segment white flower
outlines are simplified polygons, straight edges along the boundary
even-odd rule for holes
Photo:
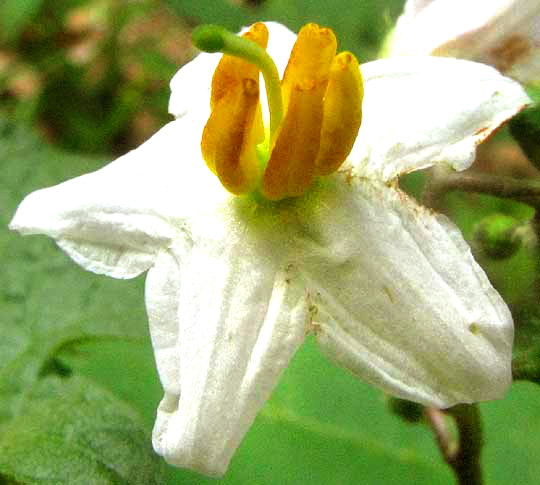
[[[393,36],[390,49],[391,54],[412,54],[416,55],[429,54],[468,59],[494,66],[502,72],[523,82],[540,82],[540,0],[407,0],[403,14],[399,19]]]
[[[509,386],[513,324],[509,310],[476,262],[458,230],[446,218],[420,206],[397,188],[395,181],[399,174],[442,162],[463,170],[472,163],[476,144],[529,102],[521,87],[489,67],[465,61],[426,57],[382,60],[361,66],[365,80],[364,121],[350,159],[340,171],[319,181],[302,196],[278,202],[259,202],[251,196],[236,197],[227,192],[201,159],[200,138],[209,113],[210,79],[220,56],[203,54],[179,71],[172,82],[171,112],[181,117],[165,126],[143,145],[96,172],[30,194],[19,207],[9,227],[25,234],[48,234],[84,269],[118,278],[132,278],[147,270],[146,304],[157,366],[165,394],[159,407],[153,434],[154,448],[170,463],[214,475],[223,475],[234,452],[306,334],[315,333],[323,352],[362,378],[397,396],[437,407],[501,397]],[[269,23],[270,41],[268,48],[282,71],[295,36],[280,25]]]

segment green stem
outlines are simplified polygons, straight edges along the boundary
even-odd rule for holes
[[[454,418],[458,432],[458,441],[453,440],[445,421],[443,411],[433,408],[426,408],[425,415],[435,435],[437,443],[445,461],[452,469],[459,485],[480,485],[484,482],[480,459],[483,442],[483,435],[480,411],[477,405],[460,404],[444,411]]]
[[[458,429],[459,439],[459,446],[452,465],[459,484],[464,485],[483,484],[483,477],[480,459],[483,443],[483,432],[480,411],[477,405],[460,404],[449,409],[448,412],[455,420]]]

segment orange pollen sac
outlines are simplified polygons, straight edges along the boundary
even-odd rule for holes
[[[225,54],[217,67],[212,80],[211,113],[202,135],[201,148],[204,160],[228,191],[237,195],[246,194],[258,189],[266,199],[275,201],[302,195],[318,176],[328,175],[336,171],[349,155],[359,131],[362,116],[363,83],[358,62],[352,53],[343,52],[336,55],[337,41],[332,30],[308,23],[300,30],[281,81],[281,91],[284,115],[278,128],[271,138],[266,166],[262,169],[257,154],[257,145],[263,142],[265,135],[259,97],[259,68],[244,59]],[[242,36],[265,49],[268,41],[268,30],[264,24],[256,23]]]

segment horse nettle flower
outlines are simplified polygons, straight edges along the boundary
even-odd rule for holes
[[[390,43],[390,54],[437,55],[467,59],[492,65],[505,74],[526,83],[540,82],[540,0],[476,0],[472,2],[465,0],[408,0],[405,6],[404,12],[398,21]]]
[[[241,440],[307,334],[314,333],[324,353],[365,380],[396,396],[437,407],[502,397],[510,384],[513,325],[509,310],[474,259],[460,233],[448,219],[422,207],[398,189],[396,179],[401,174],[436,164],[448,164],[461,171],[472,164],[476,145],[529,102],[521,87],[488,66],[460,60],[427,57],[378,60],[361,66],[364,80],[363,123],[347,161],[333,174],[315,178],[299,196],[273,201],[249,192],[239,197],[228,192],[201,156],[200,140],[210,115],[211,78],[221,56],[202,53],[174,76],[169,110],[179,118],[165,126],[146,143],[98,171],[28,195],[18,209],[9,227],[24,234],[47,234],[84,269],[118,278],[132,278],[146,271],[146,304],[156,362],[165,394],[158,410],[153,435],[154,448],[170,463],[213,475],[222,475]],[[269,51],[282,74],[296,36],[279,24],[269,23]]]

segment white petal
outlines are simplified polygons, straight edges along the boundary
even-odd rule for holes
[[[439,47],[468,33],[477,31],[503,14],[508,14],[513,5],[520,3],[513,0],[476,0],[472,2],[465,0],[435,0],[419,2],[409,0],[405,6],[403,15],[398,19],[392,43],[395,54],[430,54]],[[526,0],[527,5],[533,5],[536,1]],[[496,31],[491,34],[497,35]]]
[[[404,13],[399,19],[393,36],[391,50],[393,54],[434,54],[468,59],[493,65],[503,72],[524,82],[538,81],[540,77],[540,30],[537,25],[540,12],[540,0],[477,0],[473,2],[465,0],[442,0],[415,2],[408,0]]]
[[[45,234],[51,236],[79,264],[88,270],[119,278],[134,277],[150,267],[158,252],[180,233],[183,222],[198,210],[204,211],[209,205],[213,208],[228,196],[202,161],[199,144],[202,126],[193,119],[184,119],[167,125],[143,145],[96,172],[78,177],[53,187],[36,191],[27,196],[20,205],[9,227],[24,234]]]
[[[475,147],[503,122],[531,102],[519,84],[501,75],[491,67],[467,61],[432,57],[403,57],[384,59],[362,65],[362,70],[365,82],[362,125],[349,159],[354,163],[356,172],[360,175],[376,179],[388,181],[401,174],[440,163],[445,163],[460,171],[469,167],[474,160]]]
[[[160,254],[147,279],[146,299],[156,360],[165,395],[159,407],[153,433],[154,449],[171,464],[197,470],[205,474],[219,476],[225,473],[230,459],[255,417],[275,386],[282,371],[304,338],[307,322],[307,307],[304,292],[282,271],[277,271],[280,249],[270,247],[263,239],[259,243],[243,239],[250,230],[247,226],[239,233],[225,231],[222,235],[218,226],[211,234],[189,240]]]
[[[178,71],[170,82],[171,96],[169,102],[169,112],[178,118],[189,112],[198,111],[207,119],[210,113],[210,93],[212,76],[222,54],[218,53],[214,54],[201,53],[193,60],[184,66]],[[274,61],[281,77],[287,64],[292,47],[296,39],[296,35],[284,26],[275,22],[264,22],[269,31],[269,39],[267,51]],[[261,99],[263,110],[267,110],[266,93],[263,87],[264,83],[261,75]],[[249,27],[244,27],[240,33],[245,32]]]
[[[400,22],[402,18],[407,17],[405,18],[411,19],[419,15],[422,10],[427,6],[428,6],[438,0],[407,0],[404,8],[404,12],[397,21]]]
[[[170,85],[171,94],[168,107],[169,113],[178,118],[182,117],[187,113],[196,110],[204,110],[207,119],[210,113],[210,98],[211,82],[214,71],[222,55],[221,53],[201,53],[192,60],[180,68],[171,80]]]
[[[510,384],[513,325],[510,312],[472,256],[469,248],[458,231],[447,219],[419,206],[404,194],[379,183],[353,178],[348,185],[339,179],[333,188],[321,192],[314,211],[306,207],[307,232],[318,244],[306,247],[303,269],[310,293],[310,300],[317,308],[315,330],[324,352],[369,382],[397,396],[425,404],[446,407],[461,402],[470,402],[501,397]]]

